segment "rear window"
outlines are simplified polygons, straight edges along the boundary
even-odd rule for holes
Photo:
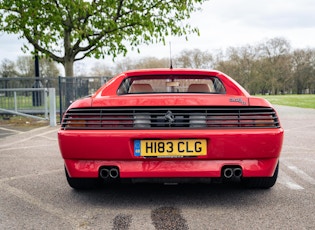
[[[225,94],[225,89],[222,83],[219,78],[215,77],[203,76],[184,76],[149,76],[133,77],[127,78],[123,81],[118,90],[118,94],[142,94],[157,93],[155,94],[164,93],[193,93],[216,94]]]

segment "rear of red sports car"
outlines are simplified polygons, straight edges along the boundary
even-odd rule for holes
[[[65,162],[66,176],[70,186],[77,189],[88,188],[101,184],[126,180],[134,182],[183,182],[198,181],[203,182],[236,180],[249,187],[268,188],[273,186],[277,180],[279,160],[283,139],[283,132],[276,112],[269,102],[263,99],[251,96],[238,84],[234,80],[222,73],[217,71],[178,69],[150,69],[124,72],[111,80],[96,92],[93,96],[76,101],[68,109],[64,115],[58,135],[60,150]]]

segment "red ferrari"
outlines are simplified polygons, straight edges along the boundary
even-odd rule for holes
[[[282,147],[284,131],[281,127],[277,113],[269,102],[261,98],[250,96],[238,83],[228,76],[218,71],[186,69],[149,69],[128,71],[113,78],[103,86],[92,96],[75,101],[64,114],[58,136],[60,150],[65,163],[65,173],[69,185],[76,189],[84,189],[107,183],[128,181],[133,182],[185,183],[194,182],[222,182],[236,181],[252,188],[270,188],[275,184],[278,174],[280,152]]]

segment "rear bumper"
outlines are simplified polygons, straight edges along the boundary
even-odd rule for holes
[[[225,129],[217,130],[83,130],[59,130],[58,134],[59,148],[64,159],[97,160],[140,160],[144,158],[139,157],[134,154],[134,140],[151,139],[203,139],[207,140],[207,155],[198,157],[207,159],[216,160],[235,159],[239,160],[252,159],[277,158],[280,154],[283,140],[283,129],[251,129],[229,130]]]
[[[117,167],[121,178],[165,178],[169,177],[173,178],[206,177],[221,177],[222,167],[231,165],[241,167],[243,177],[271,177],[276,167],[281,151],[283,139],[283,129],[253,129],[231,130],[122,130],[59,130],[58,135],[59,147],[70,177],[86,177],[95,178],[99,176],[99,168],[106,166],[113,166]],[[207,139],[207,154],[204,156],[200,156],[192,158],[147,158],[135,155],[134,150],[134,141],[144,139],[192,139]]]
[[[271,177],[274,172],[279,158],[270,158],[272,159],[248,160],[193,160],[195,161],[187,160],[176,160],[154,161],[141,160],[135,161],[114,161],[80,160],[65,160],[65,164],[70,177],[87,178],[94,178],[99,177],[99,168],[106,166],[113,166],[118,167],[120,178],[192,178],[197,177],[214,178],[218,178],[222,176],[222,167],[227,166],[240,166],[242,169],[242,177]]]

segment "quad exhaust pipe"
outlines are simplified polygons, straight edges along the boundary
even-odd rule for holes
[[[236,178],[240,178],[242,175],[242,168],[238,166],[230,166],[223,168],[222,172],[223,178],[227,179]],[[111,167],[105,167],[101,168],[99,172],[99,176],[103,179],[117,179],[119,176],[119,170],[118,168],[114,166],[109,166]]]
[[[107,168],[103,167],[105,168],[101,168],[99,174],[102,179],[117,179],[119,176],[119,171],[117,167],[105,167]]]
[[[234,178],[238,178],[242,176],[242,169],[240,167],[230,166],[231,167],[227,167],[223,169],[223,177],[226,179]]]

